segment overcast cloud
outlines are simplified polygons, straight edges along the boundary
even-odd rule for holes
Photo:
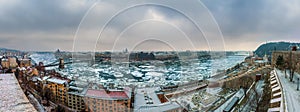
[[[132,50],[211,50],[214,45],[213,40],[218,41],[222,41],[215,30],[207,30],[206,35],[196,30],[197,27],[187,18],[172,9],[159,6],[144,6],[133,8],[118,15],[111,21],[103,31],[98,41],[95,40],[102,28],[100,24],[106,21],[106,17],[115,13],[118,8],[129,2],[127,1],[104,1],[102,2],[94,0],[25,0],[0,0],[0,47],[31,51],[35,50],[44,51],[55,51],[56,49],[69,50],[73,50],[74,39],[78,27],[83,16],[87,13],[88,9],[94,6],[78,31],[77,39],[75,48],[79,50],[121,50],[125,48]],[[224,38],[224,47],[217,48],[213,50],[255,50],[258,45],[267,41],[300,41],[299,35],[300,35],[300,0],[290,0],[288,1],[280,0],[200,0],[209,10],[219,26]],[[203,11],[191,11],[190,15],[197,15],[206,16]],[[178,2],[177,6],[189,8],[193,2],[184,4]],[[203,26],[209,29],[211,28],[206,24],[209,18],[203,17]],[[200,3],[198,7],[202,7]]]

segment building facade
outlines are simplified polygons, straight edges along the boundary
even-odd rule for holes
[[[68,92],[68,107],[78,112],[83,111],[87,108],[86,107],[84,100],[84,95],[85,97],[84,93],[86,92],[86,89],[73,86],[70,86]]]
[[[21,59],[17,60],[19,61],[19,67],[31,67],[32,65],[31,64],[31,60],[29,59]]]
[[[47,80],[47,88],[50,89],[51,93],[51,100],[58,103],[65,105],[67,105],[67,94],[68,80],[61,79],[53,77],[48,79]]]
[[[88,89],[86,92],[85,98],[85,102],[88,108],[87,111],[96,112],[129,112],[131,109],[131,88],[113,89],[108,89],[104,88],[102,89]]]

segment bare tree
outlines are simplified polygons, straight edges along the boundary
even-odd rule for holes
[[[292,63],[296,60],[293,61],[292,57],[293,59],[292,53],[290,50],[289,58],[289,62],[290,76],[290,81],[293,82],[293,80],[295,69],[295,63]]]
[[[287,77],[287,73],[286,73],[288,68],[286,67],[288,67],[288,63],[285,63],[284,67],[285,77],[286,79]]]

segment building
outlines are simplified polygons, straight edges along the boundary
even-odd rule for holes
[[[21,59],[17,60],[19,61],[19,67],[31,67],[32,65],[31,64],[31,60],[29,59]]]
[[[85,105],[84,98],[87,88],[82,88],[74,86],[70,86],[68,89],[68,107],[74,110],[75,111],[79,112],[80,111],[84,111],[86,107]]]
[[[131,88],[127,87],[123,88],[112,88],[92,87],[87,90],[85,96],[85,102],[88,107],[88,109],[86,110],[93,112],[129,112],[131,107],[131,92],[132,92]]]
[[[170,101],[166,96],[162,95],[159,87],[154,87],[150,88],[139,88],[135,90],[134,101],[134,111],[137,112],[175,112],[179,112],[183,111],[183,109],[178,103],[174,101]]]
[[[17,59],[14,57],[5,57],[7,58],[2,58],[1,61],[1,65],[3,69],[15,68],[18,67]]]
[[[1,91],[0,98],[1,96],[0,105],[0,111],[3,112],[37,112],[33,105],[31,104],[25,95],[20,86],[14,74],[12,73],[10,74],[0,74],[0,93]]]
[[[15,57],[9,57],[8,59],[10,68],[15,68],[19,65],[18,64]]]
[[[62,105],[67,105],[67,98],[68,84],[69,80],[65,79],[61,79],[57,77],[51,77],[46,80],[48,90],[49,88],[51,92],[51,100],[57,103],[64,104]]]
[[[8,59],[3,58],[2,60],[1,58],[1,65],[3,69],[8,69],[10,66]]]

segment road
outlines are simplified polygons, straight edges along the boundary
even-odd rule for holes
[[[282,86],[286,102],[288,111],[293,112],[299,111],[300,103],[300,91],[297,91],[296,89],[297,87],[296,78],[300,77],[299,76],[299,74],[295,74],[294,77],[294,81],[295,81],[294,83],[289,81],[289,77],[287,78],[285,78],[284,71],[281,71],[277,69],[276,70],[277,73]],[[289,72],[287,70],[287,76],[289,76]]]

